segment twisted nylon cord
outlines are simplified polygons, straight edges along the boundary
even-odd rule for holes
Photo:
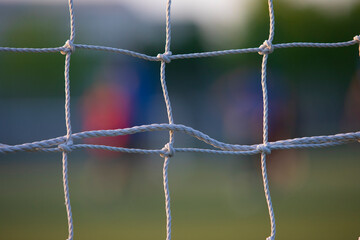
[[[68,156],[69,148],[72,144],[72,134],[70,116],[70,87],[69,74],[70,58],[71,52],[66,53],[65,62],[65,96],[66,94],[65,101],[65,107],[66,125],[67,133],[66,137],[66,141],[65,145],[68,147],[62,149],[62,168],[64,193],[68,224],[68,230],[69,234],[68,236],[68,240],[73,240],[73,228],[72,213],[71,209],[69,189],[68,178]]]
[[[276,229],[275,218],[271,198],[269,187],[267,172],[266,163],[266,155],[271,152],[267,149],[268,141],[268,98],[266,78],[266,69],[268,57],[268,54],[272,52],[272,43],[274,36],[275,23],[273,5],[272,0],[268,0],[269,10],[270,23],[269,38],[265,43],[268,49],[267,51],[263,51],[262,54],[263,55],[261,73],[262,71],[261,78],[261,82],[263,98],[263,149],[261,155],[261,166],[263,181],[264,191],[268,208],[271,226],[271,235],[266,240],[275,240]]]
[[[234,49],[213,51],[205,52],[194,53],[178,54],[170,54],[166,55],[169,63],[172,60],[186,59],[203,58],[238,54],[253,53],[257,53],[263,51],[264,49],[257,47],[252,48]],[[148,61],[164,61],[163,54],[159,54],[156,56],[152,56],[125,49],[103,46],[92,45],[86,44],[74,44],[72,45],[78,49],[100,51],[116,53],[141,59]],[[360,45],[358,40],[357,40],[360,36],[355,36],[353,40],[341,42],[331,43],[324,43],[302,42],[284,43],[272,44],[272,49],[295,48],[332,48],[345,47],[355,45]],[[61,46],[62,47],[46,48],[22,48],[4,47],[0,47],[0,52],[27,53],[48,53],[68,51],[68,48]]]
[[[166,106],[169,124],[174,124],[173,120],[171,104],[167,89],[165,75],[165,71],[166,63],[169,63],[168,55],[171,55],[170,47],[171,39],[171,18],[170,16],[171,0],[168,0],[166,10],[166,35],[165,52],[163,56],[160,55],[161,59],[160,73],[160,77],[163,94]],[[170,196],[168,178],[168,169],[170,158],[172,154],[164,155],[163,174],[163,182],[165,198],[166,222],[166,240],[171,240],[171,215],[170,200]],[[169,130],[169,141],[166,146],[166,148],[169,152],[173,152],[172,146],[174,142],[174,134],[173,130]]]
[[[262,149],[261,158],[261,167],[263,179],[264,190],[267,204],[270,218],[271,226],[271,236],[267,239],[272,240],[276,239],[275,238],[276,228],[274,212],[271,199],[268,180],[266,164],[266,156],[271,152],[267,150],[268,140],[268,99],[266,79],[266,68],[267,64],[268,54],[264,54],[262,62],[262,72],[261,81],[263,97],[263,145],[266,150]]]
[[[66,144],[67,148],[62,147],[62,165],[63,183],[65,202],[67,215],[68,225],[68,240],[73,240],[73,226],[72,213],[71,209],[69,188],[68,179],[68,154],[71,149],[71,145],[73,144],[72,135],[71,121],[70,110],[70,80],[69,76],[70,62],[71,55],[74,50],[72,43],[74,39],[75,35],[74,10],[73,12],[73,1],[69,0],[68,5],[69,5],[70,21],[70,40],[67,41],[65,46],[68,48],[66,53],[65,62],[65,69],[64,73],[65,77],[65,112],[66,128],[67,132],[65,146]]]
[[[72,134],[72,140],[80,140],[88,138],[101,137],[108,137],[128,135],[144,132],[165,131],[175,131],[183,133],[195,138],[219,150],[210,149],[190,148],[173,148],[174,152],[195,152],[240,155],[252,155],[261,153],[264,150],[275,150],[321,148],[335,146],[360,141],[360,132],[343,133],[325,136],[317,136],[297,138],[270,142],[265,147],[263,144],[247,145],[230,144],[219,141],[201,132],[190,127],[179,124],[152,124],[148,125],[136,126],[130,128],[107,130],[86,131]],[[0,153],[33,152],[57,152],[62,151],[61,148],[53,146],[59,146],[66,142],[67,137],[64,136],[55,138],[28,143],[13,145],[9,145],[0,143]],[[79,149],[89,148],[130,153],[150,154],[154,153],[167,155],[170,151],[162,149],[154,150],[114,147],[101,145],[81,144],[73,144],[69,151]]]

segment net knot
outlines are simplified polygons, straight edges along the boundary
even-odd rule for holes
[[[271,150],[268,146],[268,144],[261,144],[257,146],[256,149],[257,150],[262,153],[269,154],[271,154]]]
[[[357,36],[354,36],[353,40],[359,43],[360,45],[360,35],[355,35]]]
[[[356,41],[359,45],[359,57],[360,55],[360,35],[355,35],[357,36],[354,36],[353,40]]]
[[[170,56],[172,56],[172,52],[171,51],[167,51],[169,52],[166,52],[162,54],[158,54],[157,57],[160,61],[162,61],[166,63],[170,63],[171,61]]]
[[[168,143],[161,149],[164,152],[159,155],[164,158],[166,157],[170,157],[174,156],[175,151],[173,147],[172,148],[172,144]]]
[[[268,54],[272,53],[274,49],[272,44],[269,40],[265,40],[263,44],[259,46],[260,51],[258,53],[261,55]]]
[[[64,46],[62,47],[67,49],[59,52],[63,55],[65,55],[70,52],[71,53],[73,53],[75,51],[75,47],[72,41],[68,40],[67,40],[64,45]]]
[[[66,142],[58,145],[58,148],[62,151],[68,153],[72,151],[72,149],[73,141],[71,140],[69,140]]]

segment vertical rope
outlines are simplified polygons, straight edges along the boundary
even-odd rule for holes
[[[274,13],[273,4],[272,0],[268,0],[269,13],[270,23],[269,32],[269,36],[268,41],[269,39],[270,43],[272,43],[274,36],[275,24],[275,20]]]
[[[64,73],[65,79],[65,117],[66,123],[67,137],[67,141],[72,141],[71,137],[72,133],[71,121],[70,116],[70,82],[69,75],[70,61],[71,51],[69,51],[66,53],[65,62],[65,69]]]
[[[67,164],[68,166],[67,156],[70,148],[68,147],[72,145],[72,136],[71,138],[72,133],[70,117],[70,87],[69,74],[70,60],[71,52],[67,52],[65,60],[65,96],[66,94],[65,101],[65,110],[66,126],[67,132],[66,141],[65,145],[67,145],[68,149],[63,148],[62,155],[62,168],[64,193],[68,224],[68,232],[69,230],[68,240],[73,240],[73,229],[72,214],[70,200],[69,192],[68,177],[68,169]]]
[[[74,49],[72,44],[75,37],[75,25],[74,20],[73,1],[69,0],[68,5],[69,5],[70,21],[70,29],[71,33],[70,35],[70,39],[66,44],[69,49],[66,53],[65,62],[65,68],[64,72],[65,80],[65,117],[67,134],[66,137],[66,142],[61,146],[62,150],[62,165],[63,183],[65,202],[67,215],[68,227],[68,240],[73,240],[73,224],[71,207],[70,200],[69,188],[68,179],[68,154],[71,150],[71,145],[73,144],[72,137],[72,132],[70,112],[70,77],[69,79],[70,60],[71,54]]]
[[[271,199],[268,180],[267,174],[266,161],[266,157],[267,153],[270,153],[270,151],[262,151],[261,156],[261,167],[263,180],[264,190],[268,208],[270,218],[271,226],[271,236],[266,239],[270,240],[274,240],[275,238],[276,229],[275,218]],[[262,65],[262,74],[261,81],[263,97],[263,146],[267,147],[268,141],[268,99],[266,79],[266,68],[267,64],[268,54],[264,54],[263,56]]]
[[[69,8],[70,20],[70,41],[73,42],[75,38],[75,16],[73,8],[73,0],[69,0],[68,4]]]
[[[271,198],[269,187],[267,172],[266,161],[266,155],[270,153],[270,149],[267,149],[268,139],[268,98],[266,78],[266,71],[268,56],[273,50],[272,43],[274,36],[275,23],[273,5],[272,0],[268,0],[269,10],[270,23],[269,32],[269,36],[268,40],[264,42],[264,48],[265,46],[267,51],[262,52],[263,57],[262,62],[262,69],[261,80],[263,100],[263,148],[267,150],[262,151],[261,156],[261,166],[263,181],[264,191],[268,208],[271,226],[271,235],[266,240],[275,240],[276,229],[275,218]]]
[[[171,10],[170,12],[171,4],[171,0],[169,0],[167,1],[166,16],[166,40],[165,49],[165,53],[170,52],[171,36],[171,15],[170,17]]]
[[[171,36],[171,18],[170,16],[171,0],[167,0],[166,17],[166,35],[165,52],[161,62],[160,79],[164,98],[166,106],[169,124],[174,124],[173,119],[171,105],[166,84],[165,73],[165,69],[166,63],[169,63],[167,56],[171,54],[170,48]],[[173,152],[172,146],[174,141],[174,133],[171,129],[169,132],[169,143],[165,147],[169,154],[164,155],[163,174],[163,182],[165,198],[166,222],[166,240],[171,240],[171,215],[170,200],[170,196],[168,180],[168,167],[170,158]]]
[[[359,44],[359,57],[360,55],[360,35],[355,35],[357,36],[354,36],[353,40]]]
[[[168,168],[170,157],[170,155],[164,155],[163,176],[163,182],[165,198],[166,219],[167,223],[166,225],[167,235],[166,240],[170,240],[171,238],[171,216],[170,201],[170,197],[168,181]],[[164,97],[166,106],[169,123],[169,124],[173,124],[173,121],[171,105],[170,100],[168,94],[165,78],[165,64],[166,64],[163,60],[161,63],[161,84]],[[172,145],[174,141],[174,133],[171,129],[171,131],[169,131],[169,143],[166,145],[168,146],[167,151],[171,151]]]
[[[166,240],[171,240],[171,216],[170,199],[170,195],[168,181],[168,169],[169,161],[170,157],[166,156],[164,161],[163,170],[163,181],[165,198],[165,202],[166,218]]]

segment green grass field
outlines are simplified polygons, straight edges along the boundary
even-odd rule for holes
[[[173,239],[204,239],[208,240],[223,239],[264,239],[269,235],[270,229],[267,211],[259,169],[243,161],[241,156],[236,160],[230,157],[203,155],[193,155],[177,154],[172,160],[169,170],[169,177],[173,220],[172,225]],[[165,218],[162,179],[162,159],[157,156],[149,156],[133,169],[111,162],[82,159],[79,154],[75,153],[69,157],[69,174],[70,192],[74,222],[75,239],[122,239],[126,240],[149,239],[165,239]],[[360,188],[359,173],[360,167],[359,150],[355,150],[356,144],[351,147],[338,147],[334,149],[299,151],[302,156],[302,167],[295,180],[291,177],[272,182],[270,171],[270,185],[277,223],[277,240],[327,239],[357,239],[360,235]],[[30,240],[67,239],[67,226],[61,178],[61,154],[30,153],[18,155],[2,155],[0,161],[0,239],[13,240]],[[124,178],[124,171],[128,172],[128,177]]]

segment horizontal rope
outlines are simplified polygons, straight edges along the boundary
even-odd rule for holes
[[[0,47],[0,52],[7,52],[24,53],[49,53],[58,52],[67,51],[67,48],[65,47],[46,48],[23,48],[5,47]]]
[[[237,155],[252,155],[262,153],[262,144],[246,145],[231,144],[218,141],[203,133],[190,127],[178,124],[152,124],[150,125],[145,125],[128,128],[112,130],[106,130],[86,131],[72,134],[72,140],[78,140],[96,137],[108,137],[135,134],[143,132],[164,131],[172,131],[181,132],[193,137],[217,149],[185,148],[174,148],[174,152],[188,152],[211,153]],[[305,137],[270,142],[265,146],[271,150],[299,149],[312,148],[321,148],[334,146],[353,142],[360,141],[360,131],[356,132],[344,133],[334,135]],[[65,136],[50,139],[16,145],[9,145],[0,143],[0,153],[9,153],[30,151],[31,152],[37,151],[42,152],[58,152],[62,151],[58,146],[66,142],[66,136]],[[106,146],[102,145],[80,144],[68,144],[71,150],[82,149],[98,149],[121,152],[147,154],[167,154],[167,152],[161,149],[138,149]]]
[[[179,54],[175,54],[167,56],[168,60],[202,58],[220,56],[237,54],[252,53],[256,53],[260,52],[269,51],[265,48],[258,47],[256,48],[252,48],[234,49],[214,51],[203,52],[195,53]],[[129,50],[111,47],[93,45],[81,44],[73,44],[70,46],[79,49],[91,50],[100,51],[111,52],[125,55],[150,61],[163,61],[162,53],[157,56],[152,56],[144,54]],[[332,43],[324,43],[302,42],[272,44],[272,48],[275,49],[300,47],[309,48],[330,48],[345,47],[355,45],[360,43],[356,40],[349,41]],[[69,47],[65,45],[61,47],[49,48],[22,48],[4,47],[0,47],[0,52],[30,53],[46,53],[61,52],[63,53],[69,51]]]

